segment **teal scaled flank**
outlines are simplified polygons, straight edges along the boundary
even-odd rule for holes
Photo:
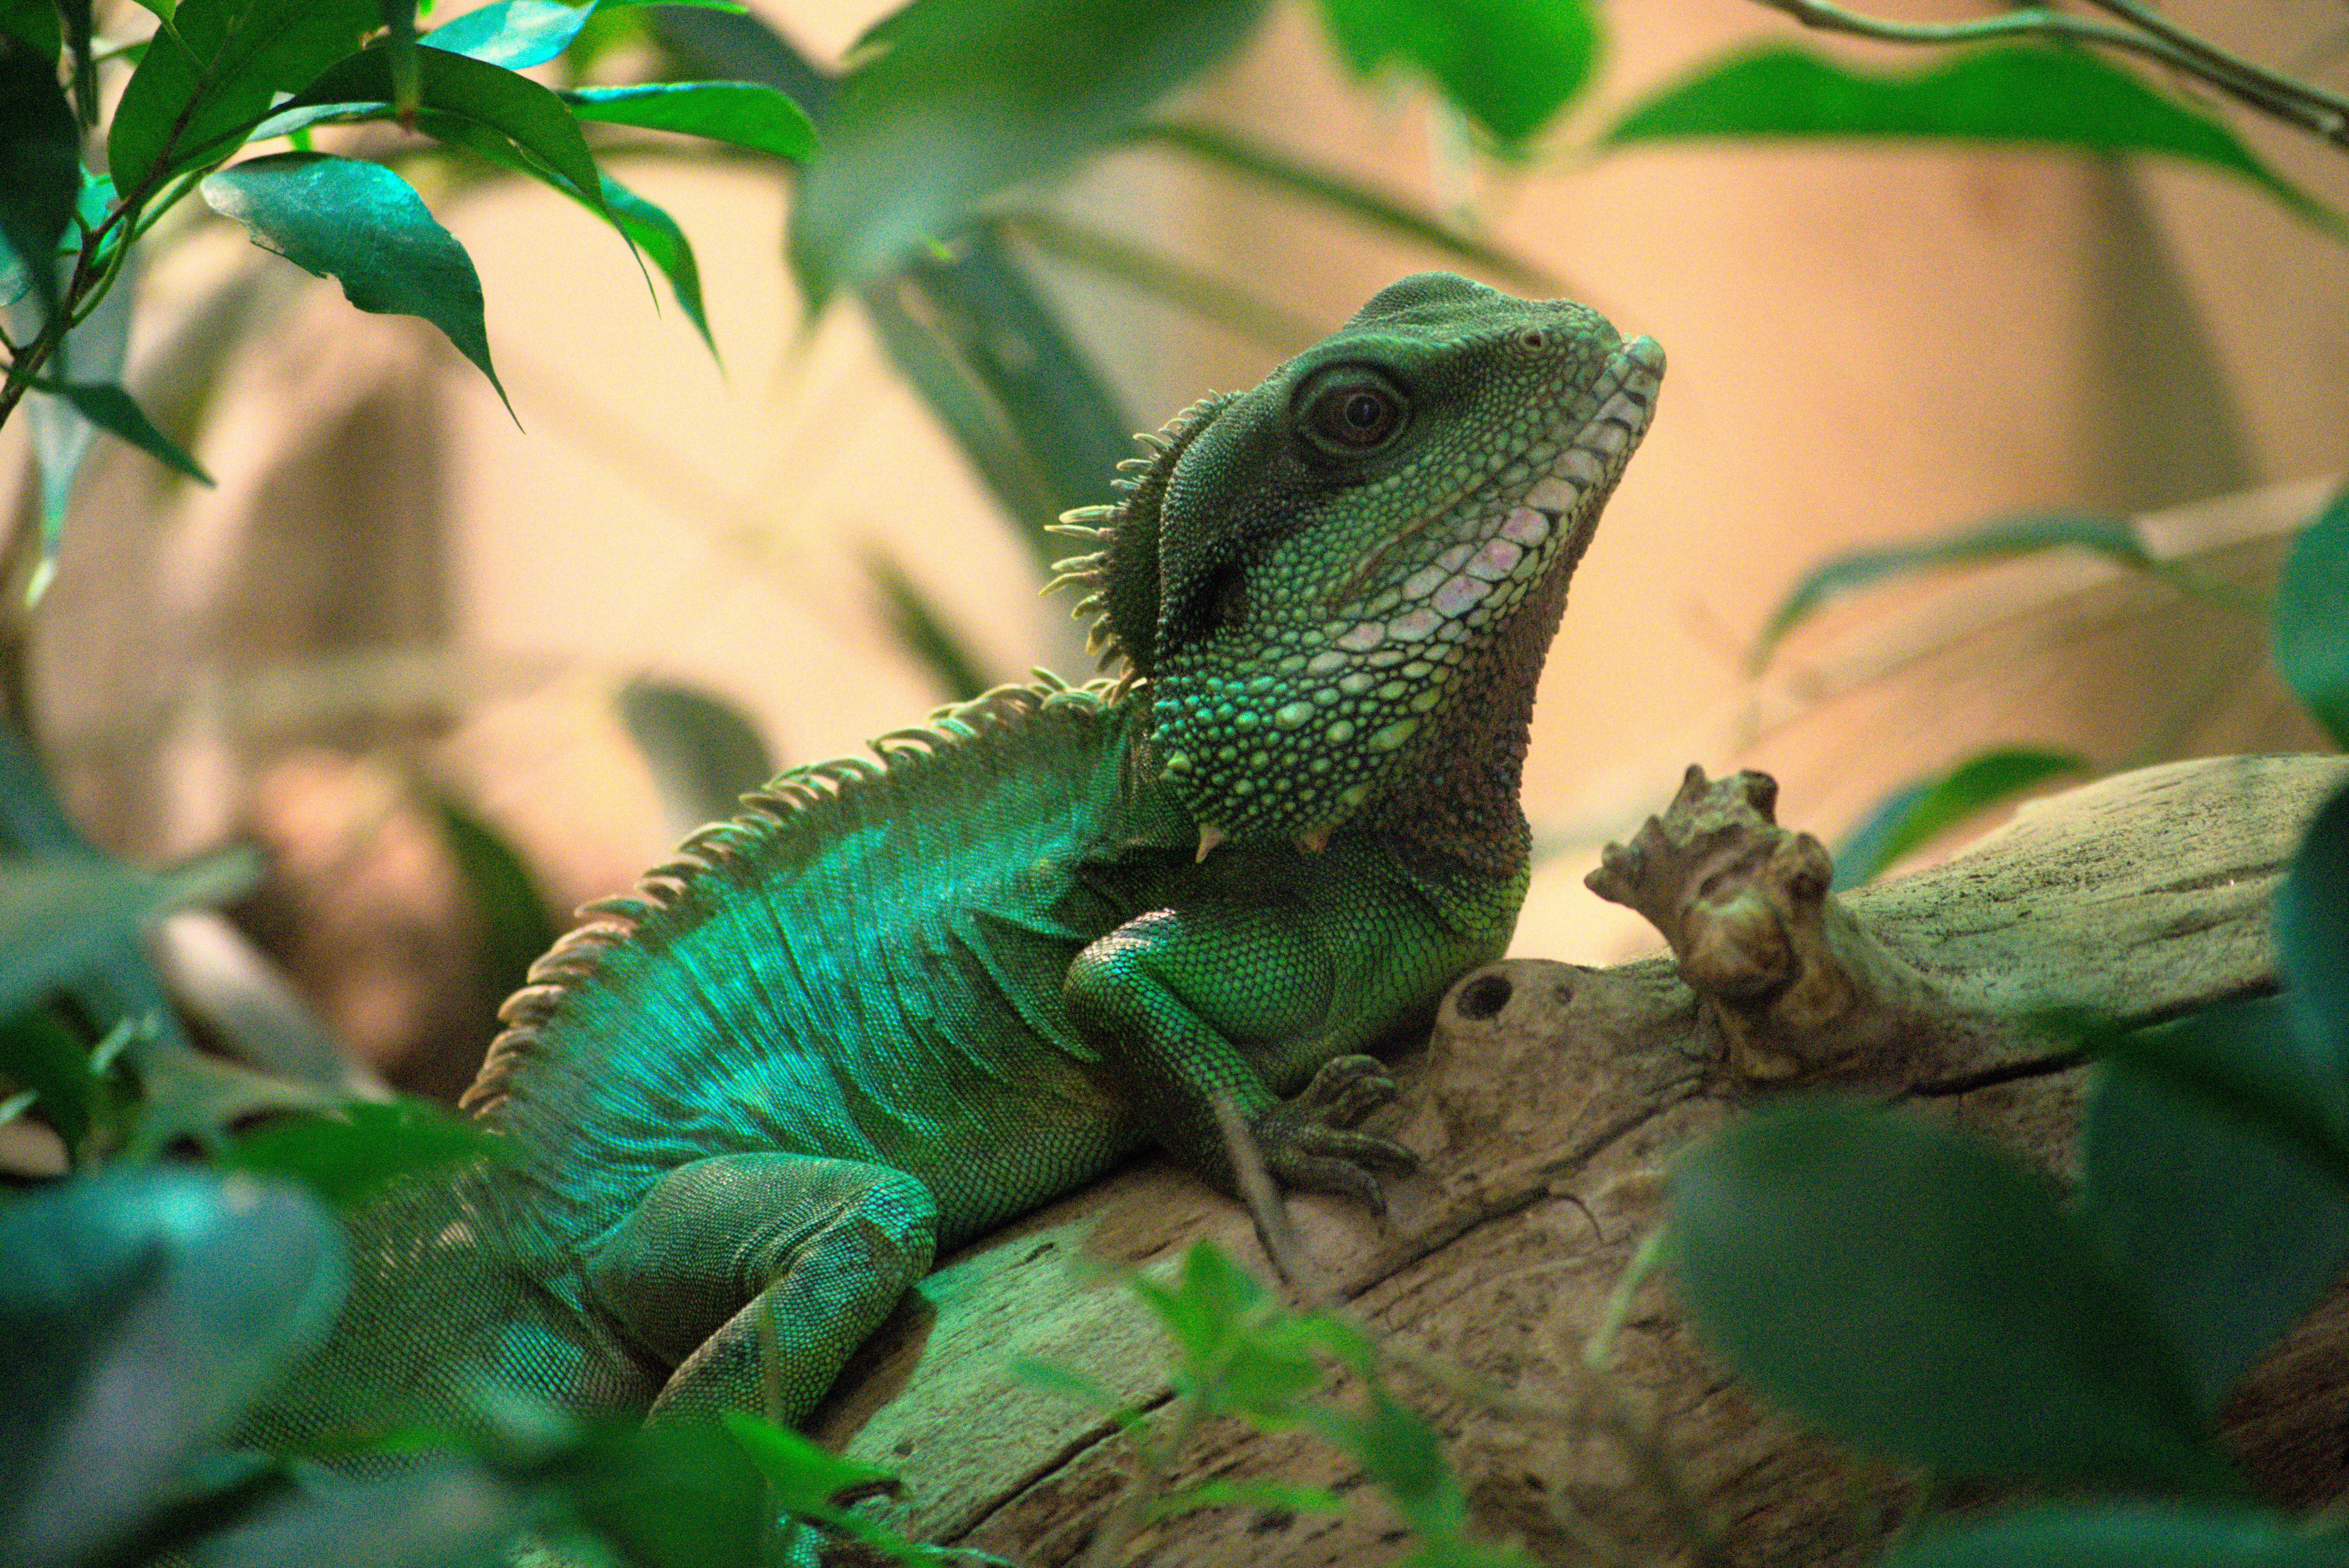
[[[1120,480],[1122,500],[1065,520],[1093,549],[1066,565],[1118,680],[1006,687],[875,743],[879,762],[843,760],[788,772],[575,929],[536,965],[466,1103],[505,1140],[507,1159],[396,1191],[354,1219],[356,1289],[330,1341],[251,1423],[245,1440],[282,1448],[462,1408],[485,1377],[579,1411],[763,1410],[797,1420],[933,1258],[1155,1143],[1219,1187],[1232,1184],[1215,1106],[1234,1106],[1279,1183],[1381,1201],[1375,1172],[1410,1168],[1408,1152],[1356,1125],[1394,1091],[1369,1048],[1423,1025],[1452,979],[1504,951],[1526,886],[1528,832],[1516,799],[1536,686],[1574,568],[1654,405],[1663,356],[1575,304],[1528,302],[1440,273],[1403,280],[1249,392],[1206,400],[1173,420]]]

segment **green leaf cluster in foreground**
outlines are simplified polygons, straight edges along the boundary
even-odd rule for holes
[[[343,1233],[315,1193],[350,1202],[388,1180],[478,1154],[479,1133],[417,1106],[351,1108],[340,1119],[287,1123],[242,1140],[221,1170],[125,1165],[55,1184],[0,1213],[0,1327],[16,1351],[0,1368],[0,1559],[17,1568],[146,1562],[173,1553],[216,1563],[302,1563],[307,1568],[468,1568],[504,1560],[525,1528],[564,1551],[653,1568],[761,1568],[794,1553],[790,1520],[814,1521],[899,1563],[938,1559],[834,1501],[887,1478],[823,1450],[803,1436],[739,1413],[716,1422],[581,1422],[508,1393],[482,1389],[460,1428],[428,1430],[387,1427],[339,1454],[372,1453],[371,1479],[322,1483],[301,1464],[225,1449],[244,1409],[327,1335],[349,1281]]]
[[[1772,1400],[1829,1431],[1950,1477],[2126,1488],[2184,1500],[2158,1505],[2046,1505],[1982,1523],[1940,1525],[1892,1553],[1899,1567],[2008,1562],[2290,1564],[2349,1562],[2349,1533],[2252,1507],[2213,1436],[2218,1406],[2261,1353],[2321,1297],[2349,1262],[2349,789],[2327,802],[2304,837],[2278,900],[2277,939],[2285,995],[2229,1003],[2130,1034],[2066,1024],[2105,1063],[2084,1121],[2081,1191],[2068,1206],[2050,1182],[1981,1140],[1925,1115],[1832,1099],[1800,1101],[1761,1113],[1692,1150],[1676,1167],[1669,1222],[1671,1251],[1692,1313],[1705,1336]]]
[[[1478,1542],[1467,1532],[1467,1497],[1434,1427],[1385,1387],[1379,1348],[1364,1331],[1329,1311],[1291,1312],[1222,1251],[1204,1242],[1190,1248],[1172,1280],[1137,1277],[1132,1286],[1164,1326],[1174,1348],[1173,1409],[1148,1416],[1064,1367],[1032,1361],[1015,1364],[1015,1371],[1040,1388],[1092,1405],[1126,1429],[1142,1455],[1145,1476],[1103,1531],[1112,1540],[1144,1522],[1208,1507],[1246,1507],[1290,1512],[1341,1513],[1346,1503],[1333,1492],[1275,1480],[1215,1480],[1170,1490],[1165,1481],[1189,1436],[1209,1418],[1235,1416],[1267,1432],[1306,1430],[1350,1460],[1409,1529],[1418,1544],[1403,1562],[1411,1568],[1531,1568],[1523,1553]]]

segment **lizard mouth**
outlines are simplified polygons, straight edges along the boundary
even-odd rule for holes
[[[1591,390],[1597,407],[1569,436],[1536,445],[1526,456],[1547,469],[1514,498],[1506,490],[1464,507],[1430,509],[1428,523],[1382,545],[1382,556],[1442,520],[1471,520],[1466,534],[1365,606],[1362,617],[1332,635],[1331,648],[1360,656],[1383,651],[1399,663],[1390,644],[1456,644],[1515,603],[1558,562],[1570,567],[1588,543],[1603,502],[1651,419],[1665,362],[1661,346],[1642,335],[1614,350]],[[1356,576],[1366,577],[1377,567],[1373,557]]]

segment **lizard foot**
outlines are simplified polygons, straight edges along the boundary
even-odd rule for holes
[[[1408,1174],[1419,1167],[1413,1152],[1386,1138],[1353,1130],[1355,1124],[1393,1099],[1398,1088],[1382,1063],[1366,1055],[1339,1057],[1323,1065],[1301,1093],[1257,1116],[1251,1126],[1268,1172],[1285,1188],[1327,1191],[1355,1197],[1381,1218],[1386,1212],[1385,1196],[1371,1167]]]

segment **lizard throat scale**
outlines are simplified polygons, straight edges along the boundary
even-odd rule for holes
[[[1396,1091],[1371,1049],[1425,1035],[1446,987],[1506,950],[1526,888],[1529,835],[1517,797],[1537,682],[1578,557],[1653,408],[1663,356],[1578,304],[1522,301],[1448,273],[1406,278],[1249,392],[1207,398],[1169,423],[1121,478],[1122,500],[1066,520],[1094,549],[1066,566],[1119,678],[1006,686],[874,742],[874,756],[794,768],[689,838],[630,892],[594,903],[500,1012],[506,1026],[463,1103],[497,1139],[501,1158],[403,1179],[351,1215],[353,1290],[328,1341],[250,1418],[241,1441],[283,1449],[413,1420],[460,1422],[486,1382],[580,1413],[805,1415],[932,1260],[1156,1147],[1226,1192],[1236,1187],[1220,1119],[1237,1113],[1276,1182],[1383,1203],[1376,1172],[1412,1169],[1411,1151],[1359,1124]]]

